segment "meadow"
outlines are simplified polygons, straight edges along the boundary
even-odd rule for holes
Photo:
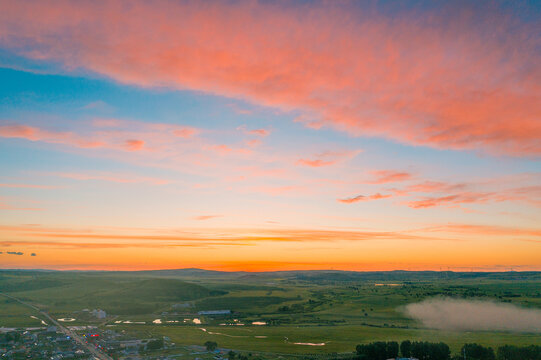
[[[429,329],[404,313],[404,307],[409,304],[440,297],[475,300],[487,300],[534,309],[541,309],[541,273],[521,273],[385,272],[363,273],[327,271],[312,272],[236,273],[222,273],[188,269],[184,270],[132,272],[78,272],[0,271],[0,291],[37,306],[56,318],[76,318],[70,325],[94,325],[104,329],[112,329],[143,338],[166,336],[177,345],[201,345],[208,341],[216,341],[221,348],[249,351],[291,354],[353,353],[357,344],[378,341],[400,341],[405,339],[447,343],[456,353],[464,343],[474,342],[495,348],[503,344],[520,345],[541,345],[541,335],[535,332],[483,331],[457,331],[445,329]],[[39,320],[29,318],[33,311],[8,299],[0,299],[0,327],[39,326]],[[104,309],[109,316],[105,319],[95,319],[82,309]],[[198,315],[198,311],[231,310],[232,314],[218,315]],[[194,323],[193,319],[198,319],[201,323]]]

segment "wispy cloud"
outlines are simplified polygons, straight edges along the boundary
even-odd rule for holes
[[[254,129],[249,129],[244,125],[237,127],[237,130],[241,130],[244,134],[252,136],[265,137],[269,136],[271,132],[270,130],[262,128]]]
[[[201,221],[208,220],[216,218],[223,217],[223,215],[199,215],[192,218],[195,220]]]
[[[128,139],[130,140],[126,140],[125,145],[126,149],[130,151],[138,151],[144,148],[145,142],[142,140],[132,139]]]
[[[60,61],[68,68],[84,68],[125,83],[147,86],[167,86],[247,99],[259,104],[304,112],[312,129],[327,125],[354,135],[375,136],[393,139],[403,143],[449,149],[480,149],[493,153],[520,156],[539,156],[541,152],[539,118],[541,107],[538,77],[540,58],[536,26],[515,16],[502,6],[478,7],[467,4],[434,7],[420,11],[403,11],[399,22],[382,7],[360,8],[351,4],[327,2],[289,4],[278,2],[200,4],[196,2],[168,4],[136,2],[128,9],[115,3],[100,5],[91,2],[80,4],[36,1],[22,4],[17,2],[4,6],[0,18],[1,45],[29,58]]]
[[[408,172],[404,172],[392,170],[380,170],[376,171],[372,171],[371,173],[375,178],[367,183],[376,184],[382,184],[400,182],[406,181],[412,179],[412,175]]]
[[[25,139],[31,141],[41,141],[49,143],[53,143],[67,145],[82,148],[97,148],[105,146],[103,142],[87,139],[71,132],[63,132],[41,129],[36,127],[14,124],[16,125],[0,125],[0,137],[9,138],[16,138]]]
[[[340,199],[337,199],[337,201],[342,203],[346,203],[348,204],[362,201],[366,201],[383,199],[392,197],[392,195],[388,194],[383,194],[377,193],[375,194],[366,196],[364,195],[358,195],[353,197]]]
[[[350,159],[354,157],[362,151],[358,150],[351,151],[347,150],[345,151],[326,151],[316,154],[310,158],[302,158],[296,161],[297,165],[312,167],[323,167],[333,165]]]

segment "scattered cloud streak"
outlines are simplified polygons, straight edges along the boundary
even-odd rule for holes
[[[373,171],[372,174],[376,178],[368,183],[375,184],[382,184],[407,181],[413,177],[410,173],[391,170],[380,170],[376,171]]]
[[[208,220],[216,218],[223,217],[223,215],[198,215],[200,216],[196,216],[192,219],[200,221]]]
[[[364,195],[358,195],[353,197],[341,199],[337,199],[338,202],[349,204],[362,201],[366,201],[383,199],[392,197],[392,195],[388,194],[382,195],[384,194],[377,193],[375,194],[366,196]]]
[[[316,154],[315,154],[313,158],[302,158],[297,160],[296,164],[298,165],[310,167],[323,167],[333,165],[342,162],[346,161],[353,158],[362,151],[357,150],[355,151],[326,151]]]

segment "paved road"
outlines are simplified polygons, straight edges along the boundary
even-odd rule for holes
[[[10,295],[0,293],[3,296],[11,299],[38,312],[58,328],[60,331],[74,339],[77,343],[86,349],[96,358],[100,360],[113,360],[113,358],[96,348],[91,344],[86,343],[79,335],[65,327],[60,324],[54,319],[45,312],[33,305],[22,301]]]

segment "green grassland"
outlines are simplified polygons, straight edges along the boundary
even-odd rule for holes
[[[524,345],[541,345],[540,334],[489,331],[457,332],[428,329],[403,314],[404,305],[435,297],[449,297],[510,303],[526,307],[541,309],[541,273],[521,273],[384,272],[362,273],[327,271],[315,272],[225,273],[189,269],[151,272],[70,272],[0,271],[0,291],[36,305],[55,317],[72,317],[77,319],[73,324],[92,324],[147,338],[166,336],[179,345],[200,345],[209,340],[217,342],[220,347],[238,350],[283,353],[319,353],[352,352],[356,344],[382,340],[388,341],[409,339],[448,343],[455,352],[466,342],[475,342],[494,347],[505,344]],[[33,311],[0,297],[0,326],[39,326],[39,321],[29,318]],[[80,310],[102,308],[111,316],[104,320],[96,320]],[[197,311],[230,309],[233,314],[222,316],[198,316]],[[298,345],[297,343],[326,343],[322,346]],[[124,324],[126,320],[146,322],[144,324]],[[192,318],[199,318],[203,324],[193,324]],[[263,326],[250,325],[255,321],[268,324]],[[160,319],[163,324],[152,324],[154,319]]]

